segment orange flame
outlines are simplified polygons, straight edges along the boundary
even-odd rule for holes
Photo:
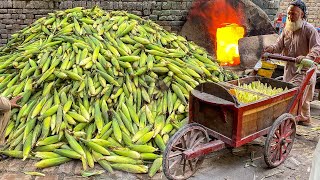
[[[238,40],[244,36],[245,32],[243,25],[242,26],[244,20],[243,15],[242,8],[240,4],[236,5],[230,5],[230,1],[226,0],[215,0],[211,1],[201,0],[197,0],[193,5],[191,12],[191,16],[201,16],[204,20],[205,25],[210,35],[211,40],[214,45],[217,59],[221,65],[239,65],[240,61],[238,50]]]
[[[238,48],[238,40],[244,36],[244,28],[236,24],[231,24],[217,29],[216,38],[216,45],[217,43],[216,50],[216,55],[217,59],[220,63],[220,65],[228,65],[232,66],[241,64],[240,63],[240,58]]]

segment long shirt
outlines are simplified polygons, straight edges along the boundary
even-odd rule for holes
[[[282,55],[292,57],[305,56],[309,59],[314,60],[318,57],[320,57],[320,38],[319,34],[314,26],[304,20],[302,27],[298,30],[294,31],[295,32],[285,29],[282,33],[277,40],[276,44],[272,46],[275,53],[281,53]],[[293,62],[287,62],[285,69],[284,78],[285,81],[290,81],[292,77],[296,74],[297,68]]]
[[[6,111],[11,109],[11,104],[9,100],[10,99],[5,98],[7,97],[1,97],[0,95],[0,111]]]

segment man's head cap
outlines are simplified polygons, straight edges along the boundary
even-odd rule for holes
[[[306,19],[307,18],[306,14],[307,16],[307,9],[305,3],[301,0],[295,0],[291,2],[290,3],[289,5],[297,6],[298,7],[302,10],[304,14],[303,18]]]

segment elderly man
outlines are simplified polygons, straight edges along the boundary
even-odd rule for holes
[[[0,145],[4,145],[3,144],[5,140],[5,130],[10,119],[11,111],[11,109],[16,107],[20,107],[21,106],[17,105],[17,101],[23,97],[20,96],[16,96],[18,97],[13,98],[10,100],[5,97],[0,97]]]
[[[265,47],[264,51],[271,53],[280,53],[285,56],[296,57],[297,61],[296,63],[299,63],[304,59],[314,60],[318,57],[320,57],[320,38],[318,33],[314,26],[306,22],[306,11],[307,11],[305,3],[300,0],[296,0],[291,2],[287,10],[287,20],[286,25],[282,33],[277,40],[276,44],[269,46]],[[315,87],[316,79],[316,73],[310,80],[309,84],[306,89],[304,95],[302,99],[302,107],[296,119],[299,124],[304,125],[310,125],[310,101],[312,101],[313,96]],[[285,65],[284,76],[284,81],[293,83],[299,86],[306,74],[305,68],[301,73],[301,74],[297,72],[297,68],[295,63],[289,62]]]

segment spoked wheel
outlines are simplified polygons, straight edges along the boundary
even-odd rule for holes
[[[292,148],[294,142],[296,131],[296,124],[294,120],[294,117],[290,114],[284,114],[277,118],[277,119],[273,124],[268,134],[265,146],[264,158],[267,165],[272,168],[278,166],[285,161],[289,154]]]
[[[169,179],[187,179],[195,173],[202,163],[204,159],[204,156],[196,158],[189,160],[185,159],[183,152],[187,150],[192,149],[198,146],[209,142],[209,138],[207,133],[205,129],[198,124],[194,123],[192,124],[188,124],[178,131],[175,135],[171,137],[166,147],[163,158],[163,169],[165,176]]]

